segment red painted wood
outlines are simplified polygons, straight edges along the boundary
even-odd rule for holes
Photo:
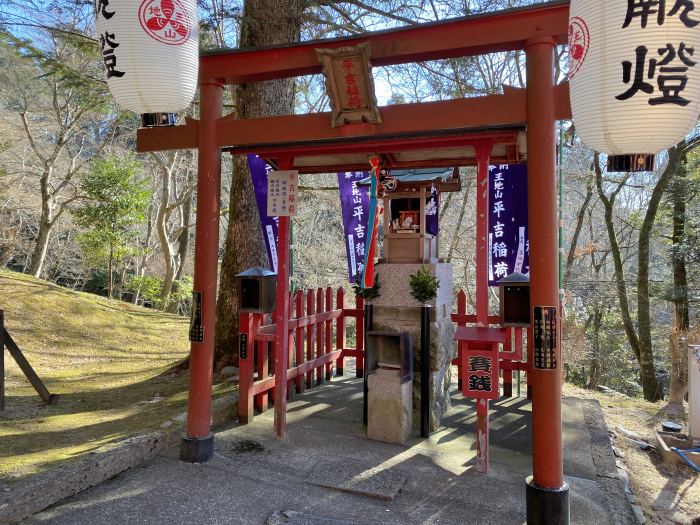
[[[527,126],[528,149],[528,218],[530,273],[530,306],[559,306],[557,183],[555,165],[555,108],[551,96],[554,79],[554,50],[555,42],[554,38],[540,37],[526,43],[527,102],[528,112]],[[563,485],[563,461],[561,407],[561,343],[559,339],[555,353],[557,365],[556,370],[540,370],[533,368],[528,376],[532,375],[532,429],[533,451],[533,483],[539,487],[547,489],[560,489]],[[556,333],[561,336],[561,316],[557,315]]]
[[[322,356],[324,352],[324,322],[320,321],[316,323],[316,356],[317,358]],[[319,287],[316,292],[316,312],[324,312],[324,300],[323,289]],[[316,369],[316,385],[322,385],[325,381],[324,374],[322,369]]]
[[[335,350],[328,354],[325,354],[318,358],[314,358],[312,361],[308,361],[297,367],[293,367],[287,370],[287,380],[289,381],[293,380],[300,375],[303,375],[315,369],[323,369],[327,363],[338,359],[342,351],[340,350]],[[270,390],[275,387],[276,381],[274,376],[271,376],[261,381],[255,381],[252,387],[252,391],[257,394],[257,393]]]
[[[526,371],[530,368],[526,362],[521,361],[501,360],[500,365],[501,369],[511,370],[513,371],[518,370],[522,371]]]
[[[346,348],[342,349],[342,356],[343,358],[348,357],[354,357],[356,358],[361,357],[359,358],[364,357],[364,352],[362,349],[352,348]]]
[[[489,303],[488,282],[488,219],[489,209],[488,186],[488,166],[492,147],[491,143],[478,144],[475,149],[478,162],[477,175],[476,232],[476,323],[482,326],[488,326]]]
[[[271,343],[267,341],[260,341],[256,336],[256,341],[258,350],[257,355],[258,356],[257,360],[258,380],[267,378],[269,375],[269,350]],[[269,397],[267,393],[262,393],[255,396],[255,400],[254,402],[256,410],[261,413],[265,412],[268,408],[269,402]]]
[[[477,316],[473,314],[463,315],[453,313],[451,316],[451,320],[459,325],[463,325],[469,323],[476,323]],[[490,325],[495,324],[497,325],[501,324],[501,320],[500,315],[488,315],[488,324]]]
[[[290,217],[280,216],[279,221],[277,250],[278,256],[277,281],[276,336],[274,355],[275,379],[274,406],[274,422],[275,432],[278,438],[283,438],[286,434],[287,375],[289,351],[288,340],[289,297],[288,293],[289,267]]]
[[[315,53],[317,47],[330,48],[352,46],[366,42],[370,44],[372,65],[379,66],[508,51],[522,49],[525,41],[543,34],[555,36],[559,44],[567,44],[569,1],[563,1],[498,12],[481,14],[445,21],[374,32],[353,37],[311,41],[298,44],[248,50],[221,50],[208,53],[200,59],[199,76],[203,79],[224,77],[228,83],[245,83],[278,78],[321,73],[321,68]]]
[[[298,327],[296,330],[295,348],[296,352],[296,365],[299,366],[305,361],[304,348],[304,340],[305,336],[303,327]],[[295,294],[295,315],[298,320],[304,317],[304,299],[302,290],[297,290]],[[304,391],[304,385],[303,376],[300,375],[296,377],[296,392],[301,393]]]
[[[238,413],[241,424],[245,424],[249,423],[254,414],[252,385],[254,380],[254,355],[255,341],[254,337],[256,320],[259,324],[259,317],[248,313],[240,313],[240,333],[247,336],[248,344],[247,342],[248,349],[246,358],[239,358],[239,394]]]
[[[195,261],[193,289],[202,293],[202,324],[204,331],[203,342],[191,342],[190,349],[187,436],[191,438],[204,438],[210,435],[212,384],[215,327],[219,239],[220,195],[220,152],[217,134],[217,121],[222,114],[223,86],[220,82],[208,82],[200,84],[200,119],[198,142],[200,146],[198,161],[197,200],[197,221],[195,231]]]
[[[454,337],[454,340],[461,341],[489,343],[504,343],[506,339],[506,334],[503,328],[471,326],[457,327]]]
[[[288,368],[296,364],[295,359],[296,352],[295,351],[295,329],[288,328]],[[290,291],[288,295],[289,311],[288,316],[290,320],[295,318],[295,305],[294,292]],[[289,380],[287,387],[287,400],[291,401],[294,399],[296,391],[293,380]]]
[[[488,472],[489,462],[489,401],[486,399],[479,399],[476,401],[477,421],[477,471],[485,474]]]
[[[324,353],[327,354],[332,351],[332,322],[330,319],[325,322],[325,349]],[[330,312],[333,308],[333,296],[331,287],[327,287],[325,291],[325,311]],[[333,363],[329,361],[326,365],[325,372],[325,377],[328,382],[332,379],[332,373]]]
[[[344,350],[347,343],[346,340],[346,324],[345,320],[346,318],[345,313],[336,320],[336,350]],[[345,290],[341,287],[336,291],[336,309],[343,310],[344,312],[345,302]],[[340,356],[336,364],[336,374],[341,377],[344,373],[344,358],[346,354],[342,351]]]
[[[310,361],[314,359],[314,344],[315,324],[309,324],[306,328],[306,360]],[[307,316],[313,316],[316,310],[315,311],[314,292],[310,288],[307,292],[306,298]],[[313,372],[309,371],[306,376],[306,388],[309,389],[313,387]]]

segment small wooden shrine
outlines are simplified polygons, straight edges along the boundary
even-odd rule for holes
[[[439,263],[439,197],[440,193],[461,191],[459,169],[455,167],[438,167],[434,168],[391,170],[381,182],[386,193],[384,197],[383,242],[383,256],[379,262],[404,264],[423,263]],[[369,179],[364,179],[360,184],[369,184]]]

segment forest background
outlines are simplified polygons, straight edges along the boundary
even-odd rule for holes
[[[94,4],[81,0],[4,0],[0,9],[0,266],[41,277],[60,285],[187,315],[192,285],[194,226],[196,219],[196,151],[134,154],[138,115],[119,110],[107,90],[94,24]],[[700,187],[697,133],[657,157],[658,170],[644,173],[606,173],[604,156],[582,145],[571,122],[560,122],[558,131],[563,195],[564,366],[569,381],[587,388],[607,387],[652,401],[667,398],[671,409],[680,409],[687,390],[686,359],[688,343],[697,343],[698,262],[700,257],[698,194]],[[534,4],[524,0],[349,0],[199,0],[201,48],[250,47],[349,35]],[[235,361],[237,327],[235,274],[254,265],[268,266],[246,160],[224,154],[218,316],[216,335],[217,368]],[[524,54],[512,52],[373,69],[380,105],[481,96],[502,92],[503,85],[526,86]],[[301,176],[299,215],[293,218],[294,287],[348,286],[336,174]],[[237,86],[226,93],[225,110],[242,118],[328,110],[329,104],[321,75]],[[440,254],[455,266],[455,289],[464,289],[474,307],[475,169],[462,168],[462,191],[446,195],[440,206]],[[556,82],[567,79],[567,49],[558,48]],[[186,114],[197,117],[196,99]]]

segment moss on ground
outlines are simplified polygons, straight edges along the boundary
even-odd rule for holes
[[[163,375],[173,365],[186,357],[189,347],[187,337],[188,319],[89,294],[71,291],[22,274],[0,270],[0,309],[4,310],[6,328],[51,392],[61,396],[54,406],[45,406],[6,351],[5,355],[6,369],[6,411],[0,418],[0,479],[16,480],[41,471],[136,433],[156,429],[163,423],[186,410],[187,388],[187,373]],[[221,395],[233,388],[229,385],[215,385],[215,395]]]

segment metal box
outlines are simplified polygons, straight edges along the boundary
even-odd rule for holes
[[[236,277],[239,282],[239,312],[244,313],[270,313],[275,309],[276,301],[276,273],[266,269],[258,267],[254,267],[239,274]]]
[[[505,327],[526,327],[531,324],[530,303],[530,284],[529,277],[519,272],[515,272],[498,281],[499,289],[500,307],[501,325]]]

